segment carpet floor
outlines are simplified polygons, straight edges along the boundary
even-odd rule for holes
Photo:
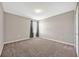
[[[38,38],[32,38],[32,39],[20,41],[12,43],[5,44],[3,49],[1,57],[76,57],[76,53],[74,47],[73,46],[64,44],[49,40]]]

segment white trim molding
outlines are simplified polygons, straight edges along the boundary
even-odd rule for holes
[[[1,56],[4,45],[5,44],[1,44],[0,49],[0,56]]]
[[[19,39],[12,41],[8,41],[3,43],[6,44],[11,43],[19,41],[31,39],[29,38],[23,38],[25,39],[21,38],[23,39]]]
[[[49,40],[61,43],[69,45],[74,46],[74,44],[66,42],[53,39],[46,39]]]
[[[40,37],[40,38],[49,40],[61,43],[73,46],[75,45],[72,43],[70,43],[66,42],[53,39],[45,37]]]

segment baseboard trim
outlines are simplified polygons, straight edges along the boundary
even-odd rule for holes
[[[40,37],[40,38],[49,40],[61,43],[68,45],[74,46],[74,44],[70,43],[57,40],[48,38]]]
[[[49,40],[61,43],[69,45],[74,46],[74,44],[70,43],[57,40],[48,38],[40,37],[40,38]],[[24,38],[12,41],[4,42],[4,44],[12,43],[15,42],[25,40],[31,39],[30,38],[26,38],[22,39]]]
[[[1,56],[4,45],[4,43],[1,48],[0,55]]]
[[[6,44],[16,42],[24,40],[27,40],[31,38],[23,38],[25,39],[21,38],[23,39],[19,39],[12,41],[8,41],[3,43]]]

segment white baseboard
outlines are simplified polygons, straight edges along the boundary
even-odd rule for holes
[[[23,39],[19,39],[12,41],[8,41],[3,43],[6,44],[11,43],[19,41],[31,39],[29,38],[21,38]]]
[[[53,41],[65,44],[74,46],[74,44],[70,43],[57,40],[44,37],[39,37],[41,38]],[[4,42],[4,44],[11,43],[19,41],[31,39],[29,38],[23,38],[25,39],[21,38],[23,39],[13,40],[15,41],[10,41]]]
[[[0,48],[0,56],[1,56],[4,45],[3,43]]]
[[[39,37],[41,38],[53,41],[65,44],[69,45],[74,46],[74,44],[70,43],[57,40],[48,38],[46,37]]]

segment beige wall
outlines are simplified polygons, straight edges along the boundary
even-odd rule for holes
[[[4,37],[3,32],[3,25],[4,27],[3,22],[3,10],[1,4],[0,2],[0,56],[3,48],[3,38],[4,40],[3,35]]]
[[[75,12],[72,11],[62,14],[51,17],[48,18],[40,21],[40,37],[46,38],[58,41],[63,42],[69,43],[70,44],[74,44],[74,13]]]
[[[27,39],[29,38],[30,30],[30,19],[28,18],[21,17],[19,16],[7,13],[4,13],[5,21],[5,38],[4,42],[8,43],[11,42],[22,40]]]

